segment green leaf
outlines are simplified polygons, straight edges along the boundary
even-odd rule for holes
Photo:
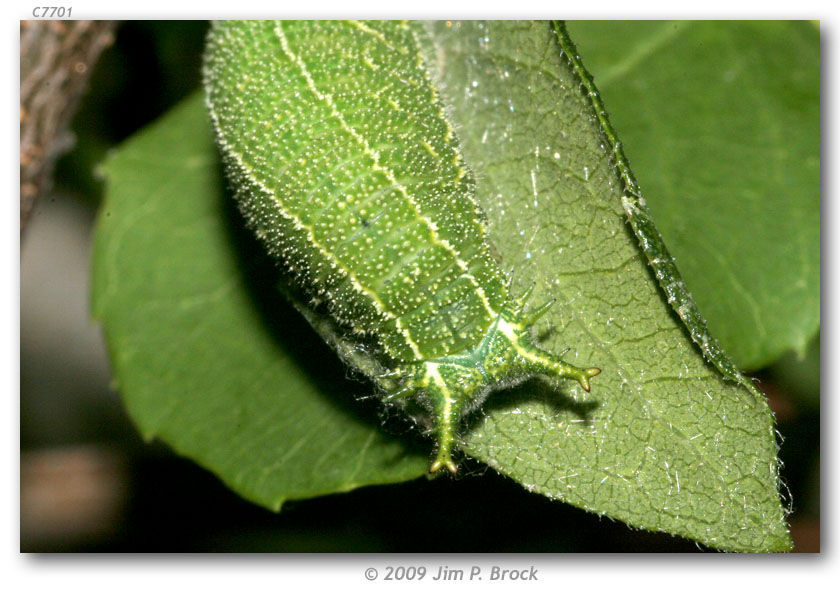
[[[576,364],[599,365],[603,370],[589,396],[571,386],[551,387],[538,380],[493,395],[464,433],[463,449],[533,491],[642,528],[667,531],[728,551],[781,551],[791,547],[779,498],[773,418],[762,397],[743,385],[725,381],[703,356],[667,303],[626,220],[622,203],[627,181],[615,167],[616,155],[575,70],[580,65],[564,56],[556,32],[549,23],[473,23],[431,24],[432,46],[427,49],[468,161],[477,174],[479,202],[487,214],[491,236],[504,268],[512,269],[515,292],[534,284],[533,306],[554,297],[555,305],[539,327],[540,345]],[[157,125],[126,144],[108,164],[109,188],[97,233],[94,290],[96,312],[105,326],[119,384],[132,415],[146,435],[156,435],[212,470],[244,496],[271,507],[286,498],[311,496],[370,483],[414,478],[425,470],[428,456],[380,433],[375,419],[364,419],[353,399],[367,388],[345,388],[332,376],[342,370],[305,346],[316,344],[279,298],[271,270],[258,263],[259,248],[231,223],[240,222],[221,196],[218,167],[198,100],[194,98]],[[366,370],[365,360],[307,314],[347,361]]]
[[[717,548],[736,550],[782,550],[790,547],[777,489],[774,423],[764,400],[745,386],[724,381],[703,359],[665,302],[626,221],[621,199],[626,191],[598,119],[548,25],[497,23],[436,24],[436,40],[441,72],[468,161],[477,172],[479,200],[490,218],[492,239],[520,287],[536,281],[535,303],[550,297],[558,299],[548,319],[554,326],[542,343],[547,350],[560,352],[569,347],[568,360],[574,364],[595,364],[604,371],[586,400],[571,390],[564,394],[575,402],[558,402],[556,393],[533,385],[501,395],[467,437],[467,452],[520,482],[524,487],[641,527],[678,533]]]
[[[820,59],[818,30],[807,22],[600,22],[571,22],[569,28],[606,101],[610,115],[641,184],[653,216],[712,331],[741,368],[754,369],[770,364],[790,348],[802,354],[820,325]]]
[[[285,499],[303,498],[418,477],[428,468],[425,449],[416,450],[378,428],[380,418],[368,415],[354,397],[371,391],[345,380],[346,370],[276,290],[277,269],[262,257],[262,249],[236,223],[232,201],[227,198],[202,98],[196,94],[153,126],[126,142],[105,164],[108,185],[96,232],[93,273],[94,315],[103,322],[117,382],[129,412],[146,438],[160,437],[180,453],[209,468],[242,496],[278,511]]]

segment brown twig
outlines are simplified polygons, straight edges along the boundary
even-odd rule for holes
[[[85,90],[92,69],[101,52],[113,42],[116,21],[21,21],[20,28],[20,194],[21,209],[20,226],[22,230],[38,197],[48,192],[52,184],[52,173],[56,159],[73,145],[73,137],[68,128],[71,119]]]

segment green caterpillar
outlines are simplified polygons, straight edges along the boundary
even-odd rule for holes
[[[325,301],[330,317],[350,335],[373,342],[380,360],[390,370],[377,378],[388,403],[418,399],[432,412],[438,451],[429,471],[458,470],[452,456],[461,418],[494,390],[539,374],[574,379],[587,391],[599,368],[576,368],[533,345],[529,328],[548,308],[548,304],[526,313],[526,298],[512,299],[507,281],[490,251],[482,213],[474,200],[474,180],[459,151],[458,141],[420,51],[427,35],[421,26],[404,22],[298,22],[242,21],[215,23],[209,35],[204,70],[207,104],[221,153],[243,214],[270,254],[281,260],[315,301]]]

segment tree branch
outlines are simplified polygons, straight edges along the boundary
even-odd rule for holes
[[[22,230],[38,197],[43,196],[51,189],[53,168],[58,157],[72,146],[74,139],[68,128],[72,117],[85,90],[93,67],[101,52],[113,42],[116,21],[21,21],[20,28],[20,194],[21,209],[20,226]]]

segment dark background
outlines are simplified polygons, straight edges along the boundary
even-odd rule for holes
[[[119,27],[114,45],[102,54],[72,127],[77,143],[57,164],[54,190],[37,204],[21,240],[21,550],[43,552],[91,551],[96,552],[346,552],[592,552],[703,551],[695,543],[665,534],[636,531],[624,525],[524,491],[519,485],[473,463],[459,479],[441,478],[375,487],[304,501],[287,502],[279,515],[240,499],[210,473],[158,443],[145,443],[128,419],[112,387],[101,332],[89,317],[88,286],[91,230],[104,187],[95,170],[109,149],[157,118],[200,85],[200,57],[207,25],[197,21],[126,22]],[[797,551],[819,551],[819,338],[804,359],[788,356],[756,375],[777,416],[785,494],[793,498],[790,521]]]

